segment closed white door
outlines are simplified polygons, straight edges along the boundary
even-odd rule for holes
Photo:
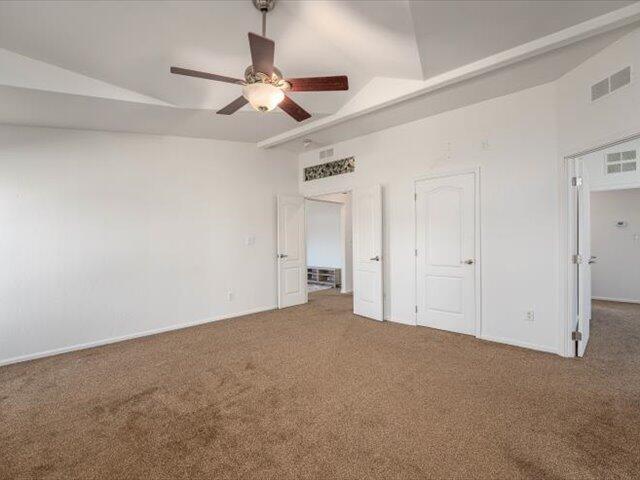
[[[277,200],[277,212],[278,226],[277,230],[278,286],[278,307],[282,308],[307,303],[307,284],[305,238],[305,201],[303,197],[293,196],[279,196]]]
[[[466,334],[475,334],[476,307],[475,288],[475,271],[477,267],[476,260],[475,173],[463,174],[416,182],[417,285],[417,323],[421,325]]]
[[[583,356],[589,339],[591,312],[591,277],[590,206],[590,188],[588,172],[582,159],[576,159],[576,178],[580,180],[576,181],[577,197],[577,250],[578,260],[577,264],[578,292],[578,320],[577,329],[582,336],[577,345],[577,352],[579,356]]]
[[[369,188],[355,189],[352,195],[353,231],[353,279],[354,313],[377,320],[383,320],[382,254],[382,200],[380,184]]]

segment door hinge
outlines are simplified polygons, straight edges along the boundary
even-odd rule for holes
[[[582,334],[580,331],[576,330],[576,331],[571,332],[571,340],[574,341],[581,341],[582,339]]]
[[[416,258],[418,255],[418,251],[416,248],[415,251],[414,250],[415,253]]]
[[[576,177],[572,177],[571,181],[571,185],[574,187],[578,187],[582,186],[583,182],[583,178],[579,176],[574,176]]]
[[[417,201],[417,193],[414,193],[414,201]]]
[[[415,312],[417,315],[418,311],[418,307],[416,304],[415,308]]]
[[[583,263],[583,260],[581,255],[579,254],[575,254],[573,255],[572,256],[572,263],[575,264],[579,265]]]

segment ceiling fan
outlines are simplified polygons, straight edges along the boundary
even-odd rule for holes
[[[274,41],[266,37],[266,14],[275,6],[275,0],[252,0],[254,5],[262,14],[262,35],[249,32],[248,34],[252,63],[245,71],[244,80],[215,74],[177,67],[170,67],[171,73],[201,78],[235,84],[243,86],[242,95],[215,113],[229,116],[248,103],[257,111],[262,112],[270,111],[278,106],[289,115],[299,122],[310,118],[311,114],[287,96],[285,92],[303,92],[348,90],[348,76],[309,77],[305,78],[284,78],[279,69],[274,66],[274,55],[275,45]]]

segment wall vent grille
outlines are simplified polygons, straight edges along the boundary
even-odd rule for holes
[[[353,157],[346,158],[329,162],[304,168],[304,182],[348,173],[351,173],[355,171],[355,158]]]
[[[631,67],[627,67],[614,74],[610,78],[610,91],[613,92],[618,89],[631,83]]]
[[[594,101],[607,95],[610,93],[609,78],[603,80],[591,86],[591,100]]]
[[[595,101],[631,83],[631,67],[628,66],[591,86],[591,102]]]
[[[634,172],[637,171],[637,150],[628,150],[624,151],[607,153],[605,157],[606,175],[613,174]]]

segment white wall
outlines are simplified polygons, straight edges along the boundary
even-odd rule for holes
[[[0,327],[0,363],[14,359],[225,316],[276,306],[275,263],[275,193],[296,193],[296,158],[285,152],[263,151],[250,144],[198,139],[22,127],[0,126]],[[254,245],[246,245],[249,236],[255,237]]]
[[[599,191],[623,188],[629,188],[640,187],[640,138],[590,153],[581,157],[584,163],[588,173],[588,180],[590,191]],[[611,153],[631,151],[636,151],[636,170],[625,172],[607,173],[606,161],[607,155]]]
[[[591,194],[591,246],[592,254],[598,257],[597,263],[592,265],[592,296],[596,298],[640,302],[640,189],[633,189],[595,192]],[[616,226],[617,221],[627,221],[627,226],[623,228]]]
[[[307,240],[307,266],[319,267],[343,268],[343,248],[341,230],[342,218],[342,204],[323,201],[307,200],[306,204]]]
[[[384,236],[383,240],[385,319],[410,324],[415,324],[415,265],[414,179],[428,174],[481,167],[481,205],[482,337],[548,351],[558,351],[559,313],[558,285],[559,281],[558,154],[555,85],[549,84],[410,123],[333,145],[336,159],[354,155],[356,162],[355,172],[308,182],[302,182],[302,168],[319,162],[317,150],[300,155],[300,191],[306,196],[381,183],[383,188]],[[535,310],[535,322],[524,321],[527,310]]]
[[[640,82],[637,77],[640,73],[640,29],[636,29],[591,58],[558,80],[558,115],[560,150],[561,155],[569,155],[635,134],[640,133],[640,116],[637,109],[640,104]],[[632,67],[632,83],[594,102],[590,102],[590,86],[629,65]]]

